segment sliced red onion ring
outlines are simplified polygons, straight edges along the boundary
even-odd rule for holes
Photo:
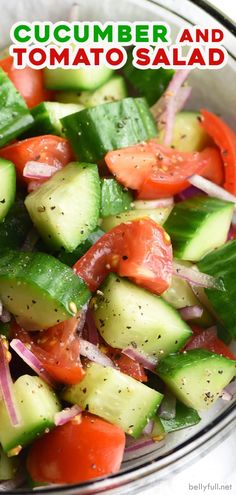
[[[131,444],[126,447],[125,450],[126,453],[130,452],[134,452],[140,450],[144,448],[152,445],[155,443],[153,439],[147,439],[141,438],[135,441]]]
[[[222,200],[231,202],[235,203],[235,210],[236,208],[236,196],[235,196],[227,191],[221,187],[199,175],[195,174],[188,178],[188,182],[199,189],[200,189],[208,195]]]
[[[79,318],[78,322],[77,331],[79,335],[82,335],[82,332],[85,324],[87,312],[88,310],[88,303],[86,303],[81,309],[79,314]]]
[[[194,186],[191,186],[176,195],[175,198],[177,202],[186,200],[192,198],[192,197],[200,194],[203,195],[203,191]]]
[[[168,391],[166,391],[164,397],[158,410],[158,414],[162,419],[171,420],[169,419],[174,419],[176,415],[176,398]]]
[[[140,200],[134,201],[134,208],[137,209],[148,209],[163,208],[173,206],[174,202],[174,200],[173,196],[169,197],[160,199],[152,200]]]
[[[25,165],[23,171],[23,176],[30,179],[36,179],[34,180],[40,179],[44,179],[49,178],[58,171],[58,168],[54,166],[50,165],[46,163],[41,163],[37,161],[28,161]]]
[[[158,360],[153,357],[153,358],[150,357],[138,351],[132,347],[128,347],[124,349],[121,352],[133,360],[137,362],[142,365],[145,369],[147,369],[151,371],[155,371],[157,364]]]
[[[78,405],[74,405],[74,406],[66,408],[61,411],[56,413],[54,419],[55,425],[57,426],[61,426],[65,424],[82,412],[82,410]]]
[[[96,346],[100,343],[100,337],[91,311],[89,307],[86,316],[85,332],[84,332],[86,336],[86,340],[88,340],[88,341]]]
[[[198,271],[197,267],[186,267],[174,261],[173,264],[173,274],[178,277],[183,279],[194,285],[206,288],[210,288],[220,290],[224,290],[224,286],[222,280],[216,278],[207,274]]]
[[[0,321],[3,323],[7,323],[11,321],[11,314],[5,309],[3,309],[0,317]]]
[[[174,124],[174,118],[177,111],[181,109],[184,105],[191,92],[191,88],[187,87],[182,88],[182,84],[183,84],[191,71],[187,69],[185,70],[180,70],[176,71],[167,88],[165,92],[161,98],[151,109],[155,119],[158,121],[159,128],[164,128],[163,144],[167,146],[171,144],[172,137]]]
[[[220,397],[221,399],[225,401],[229,401],[232,400],[233,397],[231,393],[230,393],[225,389],[223,389],[221,394]]]
[[[28,366],[32,369],[47,383],[51,386],[55,386],[54,382],[48,373],[45,371],[41,362],[28,348],[25,344],[18,339],[13,339],[10,343],[10,347],[17,353]]]
[[[153,430],[154,425],[154,421],[152,420],[150,420],[147,424],[143,430],[142,434],[147,435],[151,435],[151,434]]]
[[[180,309],[179,312],[183,320],[187,321],[190,320],[201,317],[203,313],[203,308],[199,307],[201,306],[193,305],[195,306],[191,306],[185,307]]]
[[[80,354],[85,357],[92,361],[102,365],[102,366],[115,367],[115,366],[112,360],[101,351],[100,350],[97,346],[86,340],[80,338]]]
[[[10,373],[9,366],[6,356],[6,349],[3,340],[0,336],[0,389],[6,408],[7,408],[10,419],[13,426],[18,426],[20,423],[20,418],[15,404],[13,392],[13,384]]]

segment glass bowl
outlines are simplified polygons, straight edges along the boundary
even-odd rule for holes
[[[228,51],[229,57],[227,65],[221,70],[194,70],[191,75],[192,95],[188,105],[189,109],[205,107],[216,112],[236,128],[236,116],[235,112],[236,102],[235,82],[236,66],[236,47],[235,43],[236,27],[231,21],[213,8],[208,2],[201,0],[120,0],[116,2],[112,0],[80,0],[80,20],[109,21],[113,20],[132,21],[165,21],[170,24],[173,38],[181,27],[197,24],[203,27],[224,27],[225,33],[224,45]],[[173,472],[177,473],[185,468],[188,463],[192,462],[202,456],[228,435],[235,424],[236,416],[236,398],[229,402],[219,399],[213,408],[202,416],[202,421],[196,426],[169,434],[165,441],[157,443],[152,446],[126,456],[120,472],[107,478],[98,479],[92,482],[78,485],[68,485],[37,488],[37,493],[42,494],[84,495],[91,494],[122,495],[135,494],[153,486],[158,486],[158,482],[165,479]],[[1,26],[1,45],[6,45],[9,41],[9,31],[12,24],[18,20],[50,20],[55,21],[67,19],[73,0],[8,0],[4,6],[4,14]],[[19,489],[15,492],[11,490],[7,493],[33,493],[26,489]]]

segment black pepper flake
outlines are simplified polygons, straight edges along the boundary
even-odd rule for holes
[[[124,255],[122,257],[123,260],[127,260],[128,258],[128,256]]]
[[[1,200],[0,203],[4,204],[6,202],[5,198]]]

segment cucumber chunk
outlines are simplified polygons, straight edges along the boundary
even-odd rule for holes
[[[3,452],[1,445],[0,448],[0,481],[9,480],[14,478],[16,474],[17,468],[16,458],[9,458],[4,451]]]
[[[127,147],[134,144],[147,140],[157,135],[157,131],[156,124],[144,98],[126,98],[119,101],[107,103],[83,110],[79,112],[61,119],[64,130],[67,137],[71,143],[76,156],[81,160],[92,162],[96,162],[104,157],[108,151]]]
[[[167,420],[160,417],[160,421],[163,426],[165,432],[167,433],[189,427],[198,424],[201,420],[201,419],[198,413],[195,409],[187,407],[187,406],[182,403],[178,401],[176,403],[176,413],[175,418]]]
[[[155,70],[151,69],[146,69],[144,70],[134,67],[132,60],[133,59],[131,51],[128,51],[128,59],[123,69],[124,74],[129,83],[136,89],[141,96],[145,96],[147,100],[149,105],[154,104],[161,96],[164,92],[173,76],[174,72],[173,70],[160,68]]]
[[[9,142],[17,137],[29,128],[33,122],[33,118],[29,111],[25,102],[17,90],[4,71],[0,67],[0,147],[2,147]]]
[[[0,297],[5,308],[12,313],[23,328],[30,330],[38,330],[48,328],[75,315],[80,308],[86,303],[90,295],[86,285],[79,277],[75,275],[72,269],[65,265],[55,258],[47,254],[37,252],[29,253],[13,251],[3,253],[0,259]]]
[[[233,378],[236,374],[236,361],[231,360],[217,354],[201,349],[196,349],[177,354],[173,354],[167,357],[161,362],[157,368],[157,373],[179,400],[187,406],[200,411],[209,407],[218,399],[223,389]]]
[[[19,248],[21,247],[29,231],[32,227],[32,223],[28,213],[25,207],[23,198],[17,197],[15,202],[6,216],[3,222],[0,223],[0,251]]]
[[[206,327],[210,327],[213,323],[213,318],[204,306],[202,305],[193,292],[188,282],[173,275],[170,287],[162,294],[163,299],[176,309],[180,309],[188,306],[192,306],[196,305],[202,307],[203,311],[202,317],[191,320],[191,323],[202,326]]]
[[[63,103],[74,103],[83,105],[86,107],[91,107],[105,103],[120,100],[127,97],[127,91],[126,87],[125,82],[122,76],[118,75],[112,77],[109,81],[104,84],[99,88],[97,90],[93,91],[71,92],[73,91],[58,92],[56,95],[56,101]]]
[[[209,252],[225,243],[232,218],[234,206],[232,203],[209,197],[201,196],[197,196],[182,202],[176,204],[166,222],[165,227],[171,238],[174,250],[175,257],[180,259],[192,261],[197,261],[204,257]]]
[[[132,210],[128,211],[119,213],[120,214],[110,216],[103,218],[101,224],[101,228],[106,232],[116,226],[124,222],[128,222],[137,219],[144,218],[148,217],[157,222],[158,224],[163,225],[167,219],[171,211],[172,207],[166,207],[164,208],[146,209],[140,210],[142,209]]]
[[[107,217],[111,215],[116,215],[126,210],[130,210],[133,197],[131,193],[123,188],[116,180],[111,178],[112,179],[101,179],[101,208],[100,217]]]
[[[52,69],[44,68],[44,79],[45,85],[47,89],[60,90],[88,90],[92,91],[96,89],[106,82],[110,78],[113,73],[112,69],[105,66],[98,66],[100,67],[88,68],[70,69],[66,69],[60,68]]]
[[[162,298],[150,293],[126,280],[110,274],[105,281],[101,288],[102,295],[96,295],[93,313],[96,325],[101,335],[107,343],[113,347],[121,349],[131,346],[151,357],[158,359],[163,358],[171,352],[174,352],[181,348],[192,334],[191,330],[180,317],[177,311],[167,304]]]
[[[121,427],[123,431],[131,435],[136,438],[139,437],[147,423],[154,415],[161,402],[163,395],[121,372],[116,369],[109,367],[104,367],[95,363],[91,363],[88,367],[84,378],[81,382],[66,389],[63,393],[63,399],[73,404],[77,404],[85,410],[97,415],[105,419],[111,423]]]
[[[222,281],[225,289],[225,291],[219,291],[211,289],[205,289],[205,292],[213,308],[215,313],[223,324],[232,337],[236,338],[236,307],[235,303],[236,297],[236,286],[235,282],[236,274],[236,239],[225,244],[225,245],[210,253],[198,263],[198,268],[206,273],[215,277],[219,277]],[[222,228],[220,224],[218,228]]]
[[[63,129],[61,124],[60,119],[68,115],[75,113],[84,109],[84,106],[80,104],[51,102],[42,102],[31,110],[31,113],[34,118],[34,122],[27,134],[27,136],[35,136],[45,134],[54,134],[59,136],[63,136]]]
[[[15,167],[12,162],[4,159],[0,158],[0,222],[5,218],[9,210],[13,204],[15,199],[16,189],[16,176]]]
[[[20,425],[15,427],[11,423],[7,410],[3,401],[0,402],[0,439],[4,452],[11,453],[9,452],[18,447],[23,447],[32,441],[46,430],[55,427],[54,418],[55,414],[61,409],[59,401],[54,392],[41,378],[35,376],[23,375],[13,384],[13,392],[15,401],[21,420]]]
[[[202,151],[206,147],[212,144],[211,138],[209,136],[200,124],[200,115],[196,112],[192,112],[184,111],[176,114],[174,121],[173,133],[172,136],[171,147],[179,151],[190,152],[198,151]],[[164,135],[164,130],[161,130],[158,135],[157,141],[162,144]]]
[[[71,253],[80,243],[84,241],[97,225],[100,211],[100,182],[97,167],[96,165],[82,163],[72,162],[57,173],[37,189],[28,195],[25,201],[25,205],[34,224],[45,242],[52,248],[56,250],[63,248]]]
[[[90,248],[103,234],[104,236],[104,231],[98,228],[97,228],[90,234],[89,234],[88,238],[80,244],[79,245],[73,252],[69,253],[64,250],[59,253],[58,258],[59,260],[67,265],[72,267]]]

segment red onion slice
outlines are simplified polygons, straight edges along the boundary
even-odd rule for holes
[[[152,420],[150,420],[147,424],[143,430],[142,434],[147,435],[149,435],[149,437],[152,433],[154,425],[154,421]]]
[[[155,443],[153,439],[145,439],[141,438],[128,445],[125,449],[125,453],[134,452],[140,450],[144,448],[152,445]]]
[[[167,420],[174,419],[176,415],[176,398],[168,391],[166,391],[164,397],[158,410],[158,415],[163,419]]]
[[[79,335],[83,335],[82,334],[84,327],[86,319],[86,317],[88,309],[88,304],[86,303],[81,309],[79,313],[79,316],[77,329],[76,329]]]
[[[20,419],[15,403],[13,392],[13,384],[10,373],[9,366],[6,356],[6,349],[3,340],[0,336],[0,388],[2,396],[10,418],[11,422],[13,426],[20,426]]]
[[[155,371],[156,369],[157,364],[158,360],[145,355],[145,354],[138,351],[132,347],[128,347],[124,349],[121,352],[133,360],[137,362],[142,365],[145,369],[147,369],[151,371]]]
[[[203,308],[199,307],[201,306],[193,305],[195,306],[191,306],[185,307],[180,309],[179,312],[183,320],[187,321],[190,320],[201,317],[203,313]]]
[[[89,340],[88,341],[96,346],[99,345],[100,341],[100,336],[97,329],[92,313],[90,308],[89,308],[86,315],[86,320],[83,335],[84,338],[85,336],[85,340]]]
[[[78,405],[74,405],[74,406],[66,408],[61,411],[56,413],[54,419],[55,425],[57,426],[61,426],[65,424],[82,412],[82,410]]]
[[[3,323],[9,323],[11,320],[11,314],[5,309],[3,309],[0,317],[0,321]]]
[[[174,205],[174,200],[173,196],[169,197],[160,199],[152,200],[140,200],[134,201],[134,208],[137,209],[143,209],[141,210],[149,209],[162,208],[169,207]]]
[[[58,171],[58,168],[54,166],[50,165],[46,163],[41,163],[37,161],[28,161],[25,165],[23,171],[23,176],[30,179],[36,179],[34,180],[41,179],[45,179],[49,178],[53,175]]]
[[[103,366],[113,367],[114,368],[115,366],[112,360],[101,351],[100,350],[97,346],[86,340],[80,338],[80,354],[85,357],[92,361],[102,365]]]
[[[41,362],[28,348],[25,344],[18,339],[13,339],[10,343],[10,347],[17,353],[28,366],[32,369],[47,383],[51,386],[55,386],[54,382],[48,373],[45,371]]]
[[[210,288],[218,290],[224,290],[224,286],[222,280],[216,278],[207,274],[198,271],[197,267],[186,267],[174,261],[173,264],[173,275],[174,275],[185,280],[191,284],[202,287],[206,288]]]
[[[231,202],[235,203],[235,210],[236,208],[236,196],[235,196],[227,191],[221,187],[199,175],[195,174],[188,178],[188,182],[199,189],[204,192],[208,195],[222,200]]]

